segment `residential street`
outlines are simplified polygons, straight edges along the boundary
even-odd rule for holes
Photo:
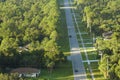
[[[79,45],[78,44],[76,35],[73,22],[72,17],[71,8],[69,4],[69,1],[68,0],[64,0],[64,5],[65,9],[66,19],[68,30],[68,35],[70,36],[69,39],[70,44],[71,56],[72,64],[73,68],[74,80],[87,80],[86,75],[86,74],[83,63],[82,62],[82,58],[80,52]]]

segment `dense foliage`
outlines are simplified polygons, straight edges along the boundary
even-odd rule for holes
[[[97,49],[99,51],[97,52],[102,54],[102,59],[99,65],[100,72],[101,71],[104,75],[104,76],[111,79],[112,80],[119,80],[120,78],[120,0],[88,0],[76,0],[77,6],[79,8],[81,16],[83,17],[82,19],[85,24],[86,24],[88,31],[89,29],[90,34],[91,32],[96,35],[97,39],[95,45],[95,46]]]
[[[3,80],[24,80],[26,79],[19,78],[17,74],[2,74],[1,72],[0,77],[0,79]]]
[[[57,0],[0,0],[0,66],[3,70],[3,68],[12,67],[10,68],[19,67],[35,67],[40,68],[47,67],[52,68],[56,63],[57,62],[64,60],[64,56],[62,52],[59,50],[60,48],[57,43],[59,36],[57,29],[58,24],[59,22],[60,12],[58,6]]]

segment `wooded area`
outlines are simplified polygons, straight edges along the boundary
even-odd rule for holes
[[[58,46],[57,41],[59,39],[59,35],[58,30],[57,28],[60,20],[60,14],[61,14],[59,10],[57,0],[0,0],[0,67],[1,71],[9,68],[26,67],[45,68],[50,68],[51,71],[54,66],[55,68],[56,63],[60,62],[65,60],[64,54],[60,51],[60,46]]]
[[[65,60],[65,56],[64,56],[63,52],[60,51],[61,46],[59,46],[57,42],[60,37],[58,26],[60,26],[61,13],[58,6],[58,1],[56,0],[0,0],[0,72],[3,72],[8,71],[12,68],[23,67],[47,68],[51,71],[56,65],[56,64]],[[119,80],[120,78],[120,0],[76,0],[75,2],[79,10],[80,15],[82,16],[82,20],[90,34],[94,36],[96,39],[94,46],[97,49],[98,55],[101,55],[99,64],[99,68],[106,78],[108,78],[111,80]],[[0,74],[0,78],[2,79],[11,80],[19,80],[17,76],[16,74],[11,74],[11,76],[7,74],[3,75],[4,74]],[[23,80],[22,77],[20,80]]]
[[[98,55],[102,55],[101,57],[101,61],[99,63],[99,67],[100,71],[104,74],[105,77],[110,79],[111,80],[119,80],[120,78],[120,0],[88,0],[76,0],[75,3],[79,9],[80,14],[82,17],[83,22],[86,26],[86,27],[91,34],[95,37],[96,37],[96,41],[95,44],[94,44],[98,52]]]

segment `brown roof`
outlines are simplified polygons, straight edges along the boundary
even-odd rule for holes
[[[39,73],[40,71],[40,70],[33,68],[17,68],[15,69],[14,69],[10,72],[13,73],[17,73],[21,74],[30,73]]]
[[[114,33],[111,31],[107,32],[105,32],[103,33],[103,37],[110,36]]]

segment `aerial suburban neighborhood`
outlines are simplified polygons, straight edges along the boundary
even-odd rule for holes
[[[0,80],[120,80],[120,0],[0,0]]]

